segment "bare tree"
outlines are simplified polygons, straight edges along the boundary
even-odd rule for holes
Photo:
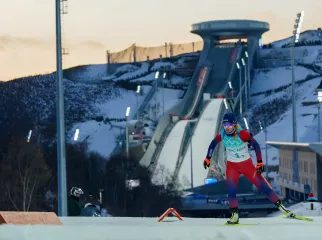
[[[183,190],[191,187],[191,183],[187,176],[185,175],[183,176],[182,176],[180,184],[181,189],[179,190]]]
[[[166,187],[169,182],[170,182],[171,178],[171,174],[169,170],[164,165],[160,164],[155,170],[153,179],[153,183],[157,185],[162,185]]]
[[[4,158],[0,174],[2,177],[1,181],[5,187],[4,190],[14,209],[20,211],[29,211],[33,202],[35,200],[35,196],[51,177],[51,173],[44,159],[41,149],[35,144],[21,140],[13,141],[7,154]]]

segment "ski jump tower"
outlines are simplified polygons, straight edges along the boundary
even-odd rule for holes
[[[269,23],[265,22],[258,21],[252,20],[218,20],[216,21],[209,21],[197,23],[191,25],[191,32],[198,35],[202,37],[205,45],[210,44],[212,45],[218,43],[223,40],[234,39],[247,39],[247,52],[255,54],[249,58],[254,59],[253,66],[257,67],[259,63],[259,41],[262,35],[270,29]]]

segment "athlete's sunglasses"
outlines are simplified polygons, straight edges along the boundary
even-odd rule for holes
[[[223,127],[232,127],[233,125],[233,124],[228,122],[224,122],[222,123]]]

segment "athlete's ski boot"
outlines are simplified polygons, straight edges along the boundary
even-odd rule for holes
[[[279,201],[275,202],[275,204],[282,213],[288,217],[294,218],[295,216],[295,214],[293,213],[287,208],[282,204],[281,200],[277,200]]]
[[[227,222],[227,224],[238,224],[239,222],[239,218],[238,209],[231,209],[232,216],[231,217]]]

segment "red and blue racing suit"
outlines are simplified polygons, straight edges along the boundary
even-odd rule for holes
[[[239,127],[233,135],[227,135],[224,130],[217,134],[210,144],[208,150],[206,159],[210,159],[217,144],[222,141],[225,147],[226,151],[227,158],[226,173],[226,181],[228,192],[228,196],[229,204],[230,208],[234,209],[238,208],[238,202],[236,196],[237,187],[239,178],[241,174],[245,176],[250,181],[262,192],[266,194],[270,200],[274,203],[279,200],[278,196],[276,194],[268,185],[261,174],[258,173],[253,163],[250,155],[248,149],[248,142],[254,149],[256,154],[257,162],[262,164],[262,156],[259,144],[257,142],[254,138],[252,138],[249,132]]]

